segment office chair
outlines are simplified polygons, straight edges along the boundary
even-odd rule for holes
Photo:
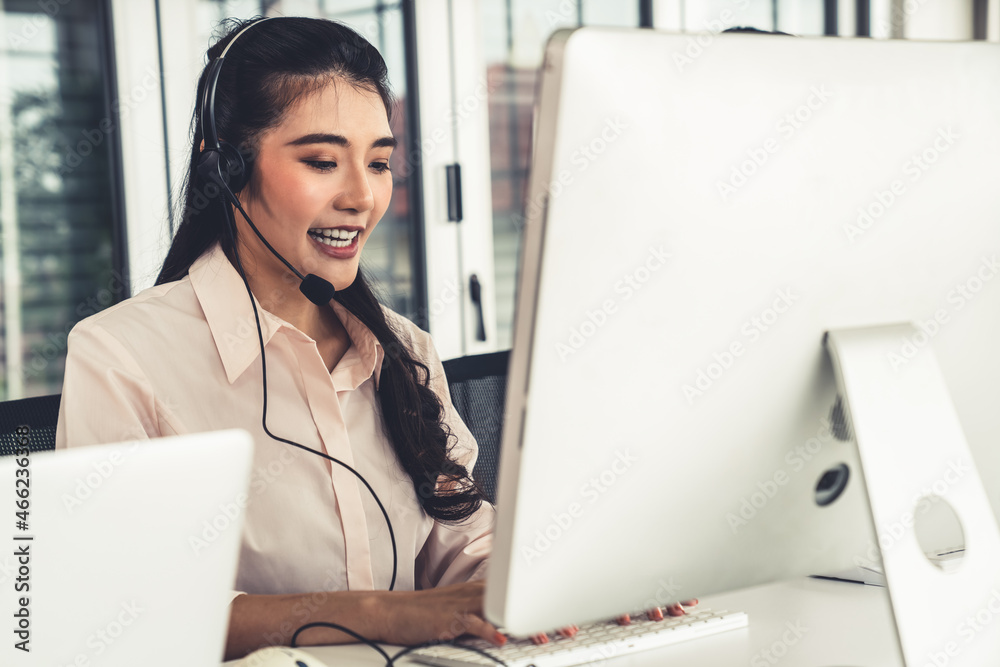
[[[462,419],[474,436],[479,446],[479,456],[472,474],[482,486],[489,501],[495,504],[497,475],[502,434],[509,356],[510,350],[469,356],[444,361],[443,364],[453,403]]]
[[[61,394],[51,395],[10,401],[0,402],[0,456],[13,455],[20,445],[22,438],[26,439],[29,450],[34,452],[54,449]],[[19,426],[27,426],[29,432],[22,436],[17,431]]]

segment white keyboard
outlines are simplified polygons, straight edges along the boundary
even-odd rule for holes
[[[743,612],[716,611],[694,608],[685,615],[678,617],[666,617],[661,621],[649,621],[643,614],[640,620],[634,617],[630,625],[622,626],[613,621],[583,626],[573,638],[551,637],[548,644],[535,645],[528,639],[510,640],[502,649],[482,640],[463,641],[462,645],[478,648],[498,659],[494,660],[476,653],[445,644],[419,649],[407,655],[415,661],[440,667],[494,666],[502,663],[510,667],[568,667],[643,651],[747,626],[749,617]]]

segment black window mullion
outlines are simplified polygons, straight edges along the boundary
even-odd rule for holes
[[[639,0],[639,27],[648,28],[654,28],[653,4],[653,0]]]
[[[824,0],[824,35],[831,36],[835,36],[839,34],[838,15],[838,0]]]
[[[870,0],[856,0],[856,36],[861,37],[871,37],[870,14]]]
[[[427,285],[426,244],[422,174],[418,161],[415,168],[410,170],[407,177],[409,183],[408,194],[412,236],[411,246],[412,260],[412,304],[415,324],[429,330],[429,302]],[[403,32],[406,87],[406,127],[408,161],[420,157],[420,130],[416,16],[415,0],[404,0],[401,4],[403,23]]]
[[[104,76],[104,107],[113,121],[112,128],[108,135],[108,164],[109,174],[112,233],[112,267],[123,287],[113,295],[116,303],[130,296],[130,280],[124,187],[124,176],[121,141],[120,115],[114,111],[118,108],[119,92],[117,79],[116,58],[113,37],[114,33],[111,0],[99,0],[97,7],[99,56]]]
[[[973,39],[978,40],[986,40],[988,37],[988,0],[974,0],[973,9]]]

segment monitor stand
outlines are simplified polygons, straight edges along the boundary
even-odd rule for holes
[[[911,323],[829,331],[824,341],[832,360],[838,388],[859,452],[861,482],[866,486],[877,542],[871,553],[880,552],[902,657],[908,667],[980,667],[1000,662],[1000,532],[931,346],[927,345],[907,358],[901,354],[902,341],[923,335]],[[965,536],[966,553],[959,567],[947,572],[930,563],[920,547],[913,529],[919,501],[933,485],[958,516]],[[1000,378],[984,378],[984,382],[1000,381]]]

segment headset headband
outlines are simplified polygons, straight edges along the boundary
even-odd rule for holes
[[[266,17],[252,23],[241,30],[231,39],[222,52],[212,63],[207,78],[203,96],[201,115],[202,132],[205,143],[205,150],[220,150],[220,145],[215,120],[214,108],[215,100],[215,93],[224,59],[232,46],[243,34],[252,28],[266,21],[276,17]]]

